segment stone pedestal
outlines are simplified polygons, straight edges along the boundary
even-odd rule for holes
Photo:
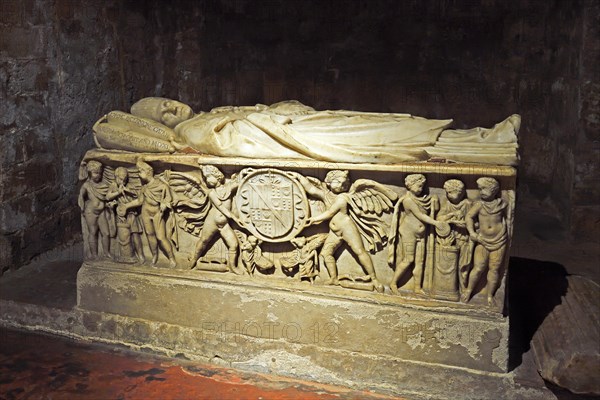
[[[344,288],[311,286],[308,282],[292,291],[283,281],[267,284],[259,279],[250,281],[241,277],[226,277],[216,272],[186,271],[120,265],[104,261],[84,263],[77,276],[78,307],[87,313],[82,322],[102,336],[115,335],[110,339],[144,347],[167,348],[173,353],[218,362],[230,366],[391,393],[411,391],[429,393],[438,385],[444,385],[444,390],[459,390],[463,397],[466,381],[476,386],[470,396],[479,398],[482,385],[498,385],[508,367],[508,318],[469,305],[434,304],[425,300],[408,300],[385,294],[362,292],[348,294]],[[97,314],[110,319],[101,323],[92,316]],[[112,331],[104,325],[117,323]],[[458,379],[446,381],[449,375]]]
[[[93,263],[85,262],[78,274],[78,306],[83,309],[192,328],[203,333],[188,351],[206,356],[217,356],[232,362],[244,362],[259,356],[262,352],[276,348],[278,343],[290,348],[290,353],[318,364],[325,363],[320,354],[326,350],[350,357],[354,352],[369,357],[462,367],[491,372],[506,372],[508,355],[508,319],[497,314],[471,307],[454,307],[448,304],[432,305],[426,301],[409,301],[385,294],[365,293],[351,293],[339,287],[313,287],[307,282],[292,291],[284,282],[265,283],[237,277],[225,279],[217,273],[198,271],[179,271],[157,268],[150,271],[144,267],[126,266],[105,262]],[[328,364],[328,368],[344,370],[343,364],[338,369]],[[139,341],[146,339],[140,334]]]

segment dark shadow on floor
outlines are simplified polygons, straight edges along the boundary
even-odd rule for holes
[[[0,299],[69,310],[76,306],[76,277],[81,264],[81,260],[65,260],[63,261],[53,261],[37,266],[26,266],[18,270],[7,273],[0,280]]]
[[[596,395],[591,395],[575,394],[566,389],[560,387],[550,382],[545,381],[547,388],[551,390],[557,398],[559,400],[600,400],[600,396]]]
[[[521,364],[523,354],[529,350],[532,337],[545,318],[555,307],[561,303],[561,298],[566,294],[568,286],[567,273],[563,265],[557,263],[517,257],[511,257],[509,263],[509,282],[508,293],[510,325],[510,342],[509,369],[512,370]]]
[[[512,371],[522,363],[524,353],[529,351],[532,338],[538,328],[555,307],[561,304],[562,298],[568,291],[568,275],[564,266],[554,262],[549,262],[511,256],[509,264],[509,272],[510,276],[508,292],[510,325],[510,342],[509,369]],[[550,382],[546,381],[546,385],[559,400],[583,400],[600,399],[600,396],[575,394]]]

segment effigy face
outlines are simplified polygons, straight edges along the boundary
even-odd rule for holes
[[[505,293],[509,248],[514,222],[516,170],[510,165],[448,162],[437,157],[422,161],[386,163],[348,163],[306,159],[306,152],[297,158],[255,158],[202,154],[191,151],[159,154],[155,152],[132,152],[132,140],[127,148],[89,150],[81,164],[82,185],[79,197],[86,259],[78,277],[78,305],[82,310],[123,316],[154,327],[156,323],[167,323],[174,328],[165,335],[145,335],[155,346],[202,356],[212,353],[255,369],[265,368],[261,355],[274,353],[301,358],[302,370],[324,369],[340,379],[348,381],[347,367],[376,359],[378,382],[393,387],[399,378],[392,365],[400,364],[416,373],[435,374],[436,368],[465,368],[495,374],[507,372],[508,346],[508,323]],[[378,391],[377,386],[366,372],[352,372],[352,379]],[[294,368],[277,367],[278,373],[300,376]],[[129,333],[127,341],[143,341],[138,333]],[[170,150],[183,149],[172,136]],[[128,135],[121,124],[121,135]]]

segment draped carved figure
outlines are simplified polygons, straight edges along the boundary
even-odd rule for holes
[[[171,152],[191,151],[223,157],[306,159],[335,162],[366,163],[394,163],[441,158],[459,162],[482,162],[514,165],[518,162],[517,147],[517,135],[520,125],[520,117],[514,114],[491,128],[451,129],[452,119],[429,119],[401,113],[379,113],[342,110],[316,110],[297,101],[283,101],[270,106],[259,104],[252,106],[226,106],[195,114],[188,105],[171,99],[151,97],[142,99],[133,105],[129,114],[115,110],[101,118],[94,126],[96,144],[102,148],[141,152]]]

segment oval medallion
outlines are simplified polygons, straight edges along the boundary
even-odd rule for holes
[[[260,169],[252,171],[242,179],[236,195],[236,201],[239,217],[243,224],[254,236],[267,242],[282,242],[290,240],[303,230],[308,214],[308,202],[306,194],[299,182],[282,171],[271,168],[267,169]]]

